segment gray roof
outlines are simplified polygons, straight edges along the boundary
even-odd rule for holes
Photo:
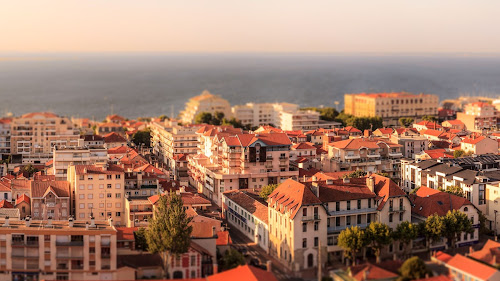
[[[492,164],[496,163],[500,161],[500,155],[494,154],[483,154],[485,155],[480,155],[467,157],[457,158],[450,158],[440,159],[439,162],[446,163],[451,163],[457,165],[473,165],[474,163],[487,164]]]
[[[467,170],[462,170],[447,176],[445,177],[450,180],[451,180],[456,176],[464,179],[464,184],[470,185],[474,183],[476,178],[476,176],[479,172],[472,170]]]
[[[428,168],[440,164],[435,160],[427,160],[417,163],[416,164],[417,167],[422,169],[426,169]]]

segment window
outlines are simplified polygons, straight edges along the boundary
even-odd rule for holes
[[[372,207],[372,203],[371,199],[368,199],[368,208],[371,208]]]
[[[350,210],[351,208],[351,203],[349,199],[347,202],[347,210]]]
[[[336,211],[340,211],[340,202],[336,202]]]
[[[84,175],[80,175],[79,178],[79,180],[84,180],[84,178],[85,180]]]
[[[115,187],[116,189],[120,189],[121,188],[121,184],[116,184]]]
[[[117,198],[121,198],[121,194],[120,193],[116,193],[115,196]]]
[[[336,225],[337,227],[340,226],[340,217],[336,217]]]
[[[99,206],[99,208],[104,208],[104,203],[100,203]]]
[[[333,236],[329,236],[327,239],[327,244],[330,246],[334,245],[334,240]]]
[[[100,198],[104,198],[104,193],[100,193],[99,196]]]
[[[93,208],[93,203],[88,203],[88,207],[89,209]]]
[[[317,231],[318,231],[319,227],[319,222],[315,221],[317,222],[314,222],[314,230]]]
[[[361,215],[357,215],[357,224],[361,224]]]
[[[403,221],[403,214],[401,211],[399,214],[399,220],[400,222]]]
[[[112,179],[112,175],[107,175],[107,179],[110,180]]]
[[[80,213],[79,216],[80,218],[84,218],[85,217],[85,213]]]
[[[112,188],[112,185],[111,184],[107,184],[107,188],[110,189]]]
[[[112,203],[108,203],[105,205],[109,208],[113,207],[112,206]]]
[[[104,180],[104,175],[99,175],[99,180]]]
[[[349,226],[351,225],[351,218],[352,217],[348,216],[346,218],[346,225]]]
[[[79,199],[85,199],[85,194],[80,194],[79,197]]]
[[[79,185],[79,188],[80,190],[84,190],[85,189],[85,185]]]
[[[389,214],[389,222],[392,223],[393,221],[393,214]]]
[[[80,203],[79,206],[80,209],[84,209],[85,208],[85,204],[84,203]]]
[[[93,194],[88,194],[87,197],[89,199],[93,199]]]
[[[303,208],[303,216],[306,217],[307,215],[307,208]]]
[[[121,216],[121,212],[116,212],[116,217],[120,217]]]
[[[302,246],[303,248],[307,248],[307,238],[303,238]]]
[[[196,257],[197,256],[193,255],[191,257],[191,266],[195,266],[196,264]]]
[[[87,178],[89,180],[93,180],[93,175],[88,175]]]
[[[115,176],[115,179],[120,179],[121,178],[121,174],[120,176],[119,174]]]
[[[314,247],[318,247],[319,243],[319,239],[320,238],[316,237],[314,239]]]
[[[99,189],[103,189],[104,188],[104,184],[99,184]]]
[[[88,190],[92,190],[93,189],[93,185],[91,184],[88,185]]]
[[[118,208],[122,207],[121,206],[121,203],[117,202],[116,204],[115,202],[115,207]]]
[[[357,200],[357,209],[361,209],[361,200]]]
[[[112,198],[112,194],[111,193],[107,193],[107,198]]]

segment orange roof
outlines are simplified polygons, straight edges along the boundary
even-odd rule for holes
[[[21,116],[21,118],[32,118],[36,116],[42,116],[46,118],[54,118],[59,117],[55,114],[50,112],[35,112],[31,113],[28,113]]]
[[[423,152],[428,155],[431,159],[438,159],[442,157],[445,158],[453,158],[453,155],[449,153],[444,149],[436,149],[432,150],[424,150]]]
[[[17,198],[15,204],[16,206],[21,203],[23,202],[27,202],[25,203],[30,204],[30,199],[27,195],[23,194],[21,196]]]
[[[473,137],[475,138],[468,137],[463,139],[462,142],[462,143],[475,144],[476,144],[486,139],[486,137],[484,136],[481,136],[477,137]]]
[[[312,176],[314,176],[320,181],[325,181],[328,179],[341,179],[344,175],[352,173],[352,171],[342,171],[338,172],[317,172],[317,173]]]
[[[353,95],[360,96],[364,96],[372,98],[391,98],[410,97],[408,98],[417,97],[421,97],[425,95],[426,94],[416,94],[405,92],[393,92],[389,93],[361,93],[355,94]]]
[[[238,146],[247,147],[259,141],[269,146],[283,146],[292,144],[288,136],[284,133],[260,133],[258,134],[237,134],[234,136],[227,136],[223,137],[223,141],[229,146]]]
[[[435,122],[427,121],[422,121],[415,124],[424,126],[428,128],[432,128],[435,129],[443,127],[441,126]]]
[[[207,281],[230,281],[234,280],[243,281],[277,281],[277,279],[272,272],[267,271],[262,269],[247,265],[241,265],[236,268],[212,275],[207,277]]]
[[[430,277],[414,280],[417,281],[451,281],[453,280],[449,277],[444,275],[440,275],[436,276]]]
[[[232,240],[229,234],[229,231],[218,231],[217,234],[216,245],[219,246],[229,245],[232,244]]]
[[[500,243],[492,240],[488,240],[485,244],[481,250],[470,253],[469,256],[470,257],[488,264],[495,266],[500,262]]]
[[[435,258],[440,261],[446,263],[452,258],[452,256],[444,252],[440,251],[439,251],[434,255],[434,259]]]
[[[224,192],[224,196],[231,200],[256,217],[262,221],[267,224],[268,222],[268,207],[253,196],[246,191],[238,190],[233,190]]]
[[[76,165],[75,167],[76,173],[77,175],[94,174],[119,174],[124,173],[124,169],[117,165],[111,165],[106,169],[93,165]]]
[[[332,146],[341,149],[354,150],[358,150],[362,148],[376,149],[381,148],[380,145],[385,144],[386,144],[391,147],[402,147],[402,145],[401,145],[386,141],[383,141],[377,138],[369,139],[371,138],[355,138],[351,139],[348,139],[340,141],[329,143],[329,146]]]
[[[126,139],[115,132],[111,132],[103,136],[105,144],[106,143],[126,143],[127,141]]]
[[[433,129],[424,129],[418,132],[422,135],[428,135],[436,137],[440,137],[445,132]]]
[[[486,107],[493,107],[493,105],[485,102],[475,102],[467,105],[470,105],[468,106],[481,107],[479,108]]]
[[[158,175],[162,175],[166,174],[164,173],[159,169],[148,163],[134,169],[134,172],[138,172],[141,171],[145,173],[153,174]]]
[[[378,210],[382,209],[389,198],[394,197],[405,196],[406,194],[396,183],[389,178],[375,174],[372,174],[371,177],[373,177],[375,181],[375,186],[374,191],[378,196],[382,198],[382,202],[378,205]]]
[[[463,205],[469,205],[473,207],[472,203],[467,199],[462,197],[451,194],[434,189],[423,186],[421,186],[416,193],[409,195],[414,204],[412,208],[412,214],[414,213],[420,216],[424,217],[428,217],[434,214],[439,214],[437,215],[444,216],[450,210],[456,210],[460,209]]]
[[[135,240],[134,232],[135,232],[140,228],[136,227],[116,227],[117,233],[117,240],[120,241],[128,240],[130,241]]]
[[[464,124],[461,120],[455,119],[453,120],[447,120],[442,123],[445,123],[446,122],[450,124],[451,125],[464,125]]]
[[[495,268],[489,266],[482,263],[466,257],[459,254],[457,254],[446,264],[449,266],[464,272],[468,274],[483,280],[489,280],[492,275],[497,274],[498,270]]]
[[[281,213],[285,212],[285,208],[280,208],[280,206],[286,207],[288,212],[290,210],[290,215],[293,219],[302,205],[313,205],[322,203],[313,193],[307,186],[292,179],[288,179],[280,184],[269,196],[268,202],[272,206],[275,202],[278,209]]]
[[[5,200],[0,201],[0,208],[12,208],[14,207],[11,203],[4,199]]]
[[[351,266],[350,269],[352,273],[352,277],[359,281],[366,280],[392,279],[399,276],[395,273],[382,268],[374,264],[368,263],[361,265]]]
[[[316,150],[316,147],[312,146],[310,143],[304,142],[302,143],[298,143],[292,146],[292,149],[296,150],[301,149],[312,149]]]

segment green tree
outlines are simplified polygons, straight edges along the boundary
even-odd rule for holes
[[[463,188],[458,185],[454,185],[456,186],[451,186],[446,188],[445,192],[458,196],[464,197],[465,195]]]
[[[22,171],[28,173],[29,178],[30,177],[35,173],[39,171],[39,170],[32,165],[33,164],[27,164],[29,165],[25,165],[22,169]]]
[[[390,175],[386,172],[376,172],[378,173],[374,173],[381,176],[386,177],[388,178],[389,176]]]
[[[366,174],[367,173],[362,170],[358,169],[358,170],[352,172],[348,174],[346,174],[342,177],[345,178],[357,178],[364,177]]]
[[[161,115],[157,117],[161,120],[159,121],[166,121],[164,120],[169,119],[167,115]]]
[[[354,266],[356,262],[356,255],[362,248],[366,246],[366,238],[365,233],[359,226],[354,226],[341,231],[338,237],[338,244],[344,251],[344,255],[351,260]]]
[[[201,112],[195,116],[194,123],[199,124],[211,124],[212,122],[212,118],[213,118],[211,113],[207,112]]]
[[[427,276],[432,276],[432,272],[428,269],[424,262],[419,257],[415,256],[408,259],[403,263],[399,270],[400,276],[396,281],[407,281],[425,278],[427,274]]]
[[[221,260],[221,264],[220,266],[222,271],[227,270],[234,268],[235,268],[240,265],[244,265],[245,263],[245,259],[243,255],[239,252],[233,248],[229,248],[224,254]]]
[[[141,227],[136,231],[134,233],[135,247],[136,249],[140,249],[142,251],[147,251],[148,249],[146,237],[146,228]]]
[[[276,184],[271,184],[263,186],[259,194],[259,196],[265,200],[267,200],[269,195],[276,189],[278,185]]]
[[[377,263],[380,263],[380,258],[381,250],[392,242],[392,238],[391,229],[385,224],[378,222],[371,222],[367,229],[366,227],[365,233],[366,237],[366,241],[370,241],[369,245],[375,253]]]
[[[178,256],[183,253],[187,252],[190,245],[190,238],[193,227],[189,225],[192,219],[186,215],[180,195],[174,193],[160,196],[153,219],[149,223],[146,233],[146,238],[149,252],[158,253],[162,255],[165,278],[169,278],[170,274],[170,265],[173,256]]]
[[[335,121],[335,120],[339,114],[339,113],[335,108],[331,107],[308,107],[304,108],[301,108],[301,110],[312,110],[320,113],[320,118],[321,120],[330,121]]]
[[[421,226],[420,224],[420,230],[423,235],[426,239],[426,245],[428,250],[430,249],[430,245],[440,240],[443,235],[442,235],[444,230],[444,226],[442,218],[436,214],[429,216]]]
[[[224,113],[222,112],[215,112],[212,117],[212,125],[221,125],[224,119]]]
[[[437,118],[435,116],[431,115],[426,115],[422,117],[422,120],[432,122],[436,122],[437,120]]]
[[[414,121],[414,119],[410,117],[401,117],[400,119],[399,117],[399,121],[398,119],[400,125],[404,127],[408,127],[412,125]]]
[[[463,156],[464,156],[465,152],[464,150],[460,149],[459,150],[455,150],[453,153],[453,157],[455,158],[459,158]]]
[[[399,224],[398,225],[393,233],[394,240],[397,240],[404,245],[404,255],[406,255],[406,251],[411,242],[418,237],[418,226],[407,221],[404,221]]]
[[[472,227],[472,223],[471,222],[466,214],[458,210],[448,211],[448,213],[442,218],[443,224],[443,233],[446,238],[451,248],[455,248],[456,244],[457,236],[462,234],[463,232],[467,233],[471,233],[474,231]]]
[[[138,131],[132,135],[132,141],[136,146],[140,146],[141,144],[147,147],[150,147],[151,141],[151,130],[148,128],[144,130]]]

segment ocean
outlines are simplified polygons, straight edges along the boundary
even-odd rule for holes
[[[339,109],[343,108],[343,97],[344,93],[402,91],[437,94],[442,99],[454,98],[463,95],[497,97],[500,93],[500,57],[447,55],[411,56],[366,55],[242,54],[50,54],[26,55],[0,54],[0,115],[12,114],[16,115],[36,111],[51,111],[65,116],[85,117],[101,120],[111,113],[116,113],[129,118],[178,114],[190,97],[200,94],[204,89],[228,99],[232,105],[250,102],[286,102],[297,103],[303,106],[334,106],[337,100]]]

